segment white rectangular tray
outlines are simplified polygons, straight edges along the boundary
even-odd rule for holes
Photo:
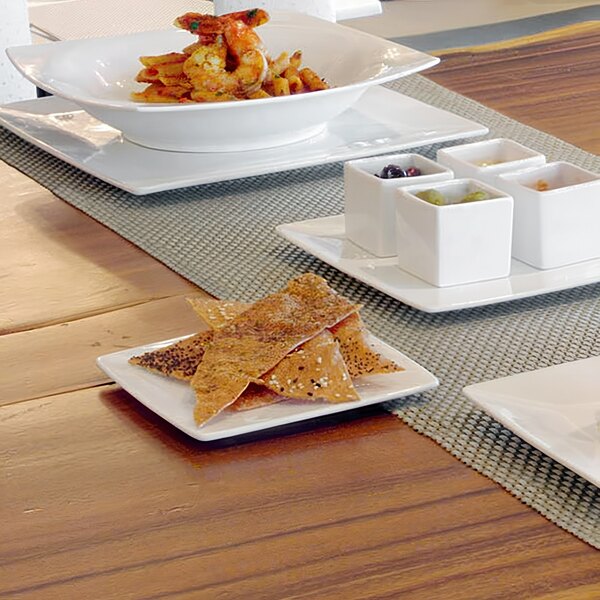
[[[195,401],[193,392],[188,383],[156,374],[128,363],[128,358],[174,343],[175,339],[121,351],[101,356],[97,360],[98,366],[112,379],[144,405],[170,423],[193,438],[203,441],[208,441],[235,436],[363,407],[425,391],[439,385],[436,377],[406,356],[372,335],[371,342],[373,349],[403,367],[404,371],[386,374],[359,377],[353,382],[361,400],[341,403],[286,401],[250,410],[237,412],[225,410],[199,428],[195,423],[193,413]]]
[[[600,485],[600,358],[599,356],[523,373],[465,387],[464,393],[490,415],[532,445],[596,485]]]
[[[452,140],[484,135],[489,131],[482,125],[382,87],[375,87],[366,91],[356,104],[329,123],[325,132],[306,141],[268,149],[241,152],[199,153],[169,152],[141,147],[124,139],[120,132],[98,121],[69,101],[55,97],[40,98],[0,106],[0,124],[22,138],[70,164],[119,188],[138,195],[252,176],[341,161]]]
[[[552,292],[584,285],[600,281],[600,259],[587,261],[555,269],[539,270],[513,259],[509,277],[476,283],[438,288],[404,271],[397,266],[395,257],[378,258],[352,243],[346,238],[344,214],[277,226],[277,232],[290,242],[339,270],[402,302],[425,312],[434,313],[469,308],[513,300]]]

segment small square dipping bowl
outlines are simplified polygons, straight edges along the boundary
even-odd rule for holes
[[[437,287],[453,286],[506,277],[510,274],[513,203],[513,199],[503,192],[477,180],[469,179],[458,179],[431,186],[412,186],[398,189],[396,193],[396,221],[398,264],[402,269]],[[434,189],[443,194],[449,204],[437,206],[419,198],[416,194],[427,189]],[[459,204],[464,195],[481,190],[488,194],[488,199]]]
[[[499,175],[499,186],[514,198],[513,257],[540,269],[549,269],[600,257],[600,175],[563,161],[557,161],[540,167]],[[547,191],[537,189],[538,182],[547,185]]]
[[[427,184],[452,179],[453,175],[451,170],[419,154],[405,153],[349,161],[344,164],[345,216],[346,236],[353,242],[377,257],[395,256],[396,249],[395,206],[396,202],[395,193],[397,189],[408,185]],[[386,165],[397,165],[402,168],[417,167],[422,174],[418,176],[383,179],[377,176]]]
[[[437,162],[452,169],[456,177],[477,179],[496,187],[500,186],[497,178],[499,174],[544,164],[546,160],[544,155],[512,140],[503,138],[498,138],[441,149],[437,151]]]

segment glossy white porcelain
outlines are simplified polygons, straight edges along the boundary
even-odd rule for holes
[[[595,485],[600,487],[600,357],[596,356],[472,385],[465,387],[463,392],[486,412],[530,444],[580,475]]]
[[[95,119],[69,101],[54,96],[0,107],[0,124],[26,140],[70,164],[115,186],[138,195],[221,181],[247,177],[334,162],[406,148],[412,148],[442,141],[485,134],[488,130],[477,123],[402,95],[377,85],[370,89],[349,109],[328,123],[325,133],[306,141],[278,148],[228,153],[177,153],[148,149],[125,140],[119,132]]]
[[[288,241],[337,269],[394,298],[422,311],[433,313],[464,309],[514,300],[600,282],[600,259],[579,263],[556,269],[540,270],[513,259],[508,277],[468,284],[440,288],[430,284],[398,267],[396,257],[378,258],[351,242],[346,235],[344,214],[293,223],[283,224],[277,227],[277,232]]]
[[[421,183],[426,184],[453,178],[452,171],[421,155],[414,153],[381,156],[350,161],[344,163],[344,198],[347,236],[355,243],[379,257],[396,255],[395,192],[399,187]],[[406,169],[410,167],[418,168],[422,174],[418,176],[384,179],[379,176],[383,168],[391,164]]]
[[[456,177],[477,179],[493,186],[498,186],[497,175],[539,165],[546,163],[545,155],[529,148],[513,140],[502,138],[491,139],[439,149],[436,156],[438,162],[452,169]]]
[[[473,179],[456,179],[430,185],[417,185],[396,189],[396,231],[397,261],[401,269],[416,276],[433,285],[440,287],[459,285],[507,277],[510,271],[513,199],[499,190]],[[418,194],[429,188],[443,194],[446,204],[439,206],[419,198]],[[487,199],[467,202],[460,202],[466,195],[484,193]]]
[[[514,173],[506,173],[498,177],[498,185],[514,197],[514,229],[512,253],[514,257],[540,269],[549,269],[584,261],[600,258],[600,176],[570,163],[559,161]],[[536,189],[539,184],[549,187],[545,192]]]
[[[253,150],[293,143],[316,135],[324,130],[325,124],[349,108],[369,88],[427,68],[439,62],[438,58],[341,25],[303,14],[274,12],[270,22],[257,29],[271,55],[276,56],[282,51],[303,50],[303,64],[312,68],[331,85],[331,89],[299,95],[252,100],[213,103],[159,104],[136,103],[129,98],[131,92],[143,88],[133,80],[141,67],[138,58],[142,55],[155,55],[181,50],[197,37],[179,29],[145,32],[109,38],[85,39],[11,48],[8,53],[15,66],[38,87],[74,102],[96,118],[120,131],[132,142],[152,148],[176,151],[205,152]]]
[[[435,376],[403,354],[371,335],[370,343],[375,350],[405,368],[402,372],[360,377],[353,381],[360,397],[358,401],[339,403],[288,401],[242,412],[224,411],[199,428],[195,423],[193,416],[194,394],[188,383],[158,375],[128,363],[129,358],[169,344],[177,340],[171,340],[125,350],[102,356],[97,359],[98,366],[110,377],[145,406],[182,431],[198,440],[208,441],[240,435],[346,411],[422,392],[437,386],[438,382]]]

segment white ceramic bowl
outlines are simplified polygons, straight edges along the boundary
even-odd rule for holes
[[[546,160],[544,155],[513,140],[502,138],[496,138],[439,149],[436,156],[438,162],[452,169],[456,176],[460,178],[474,178],[485,182],[493,186],[499,186],[497,178],[499,174],[544,164]]]
[[[353,242],[378,257],[392,256],[396,254],[396,230],[395,221],[396,199],[395,193],[398,188],[411,185],[428,184],[453,178],[452,171],[421,155],[412,153],[406,153],[347,161],[344,165],[344,192],[346,235]],[[415,167],[422,173],[418,176],[384,179],[377,176],[385,166],[392,164],[402,168]]]
[[[514,198],[514,220],[512,256],[539,269],[555,268],[600,257],[600,235],[598,231],[600,220],[600,175],[563,161],[558,161],[541,166],[498,176],[499,186]],[[536,189],[537,182],[544,182],[549,186],[545,192]]]
[[[473,179],[457,179],[428,186],[410,186],[396,190],[396,217],[398,265],[404,270],[435,286],[441,287],[465,284],[509,276],[510,271],[513,199],[499,190]],[[437,206],[419,198],[415,194],[429,188],[439,191],[451,203],[441,206]],[[464,203],[457,203],[465,194],[483,190],[489,195],[488,199]]]
[[[117,37],[77,40],[11,48],[7,52],[15,66],[38,87],[74,102],[96,118],[121,131],[129,141],[153,148],[180,151],[235,151],[265,148],[296,142],[313,136],[324,130],[326,123],[347,109],[371,86],[387,82],[434,65],[440,59],[351,28],[299,13],[272,13],[270,22],[256,29],[273,58],[283,51],[303,50],[303,65],[310,66],[334,88],[326,90],[293,96],[219,103],[184,104],[146,104],[133,102],[129,97],[131,91],[144,89],[133,80],[140,69],[139,56],[180,51],[197,37],[178,29],[141,33]]]

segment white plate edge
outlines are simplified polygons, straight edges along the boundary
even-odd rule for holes
[[[153,112],[163,108],[155,106],[122,101],[100,102],[92,96],[85,95],[79,96],[60,91],[53,87],[51,82],[43,81],[24,60],[35,63],[38,56],[48,60],[57,53],[56,48],[67,47],[91,46],[95,44],[134,38],[155,37],[163,35],[183,36],[186,32],[175,27],[170,29],[146,30],[106,37],[91,37],[78,39],[58,40],[49,45],[45,44],[43,50],[40,44],[12,46],[6,49],[7,56],[14,67],[26,78],[35,85],[67,100],[76,103],[84,103],[94,107],[117,107],[127,111]],[[265,26],[273,27],[290,25],[295,26],[306,24],[325,34],[329,31],[345,31],[356,40],[369,40],[373,43],[388,48],[400,47],[409,51],[414,63],[410,68],[402,68],[400,74],[395,71],[391,73],[374,75],[370,79],[342,86],[334,89],[352,90],[367,86],[378,85],[431,68],[440,62],[440,58],[428,53],[337,22],[331,22],[307,14],[290,11],[270,11],[271,18]],[[294,100],[293,96],[276,98],[280,102]],[[189,106],[198,110],[206,110],[206,105]],[[392,66],[394,71],[399,66]],[[166,105],[166,109],[173,108]]]
[[[228,433],[224,435],[217,433],[203,433],[202,427],[192,430],[175,421],[168,415],[156,410],[152,404],[135,395],[128,383],[112,368],[111,363],[115,360],[119,360],[173,343],[190,336],[188,335],[118,351],[96,357],[96,365],[118,385],[137,401],[177,429],[185,433],[196,440],[205,442],[240,436],[248,433],[267,430],[284,425],[298,423],[307,420],[314,419],[390,401],[426,391],[435,388],[439,385],[439,379],[424,367],[406,355],[370,333],[371,340],[376,342],[378,351],[393,356],[413,373],[423,378],[423,383],[413,385],[409,388],[393,393],[393,397],[346,403],[325,405],[321,404],[315,410],[322,410],[325,406],[328,411],[318,414],[307,412],[294,419],[282,418],[267,426],[255,426],[251,425],[237,428],[234,433]],[[151,377],[164,377],[147,372],[141,374]]]
[[[600,487],[600,477],[589,473],[579,467],[550,449],[546,448],[541,448],[536,439],[529,431],[505,416],[484,400],[477,397],[478,390],[484,385],[498,381],[501,379],[507,379],[514,376],[508,376],[492,380],[468,385],[462,388],[463,394],[485,413],[508,429],[530,445],[593,484]],[[532,373],[542,369],[525,372]]]
[[[421,311],[432,314],[473,308],[513,301],[557,292],[600,282],[600,258],[582,262],[599,262],[599,272],[597,276],[582,280],[575,284],[557,285],[540,290],[530,290],[486,299],[456,303],[449,307],[445,305],[426,305],[397,294],[390,286],[382,285],[376,277],[358,276],[352,269],[342,267],[330,258],[328,254],[315,249],[303,240],[311,234],[297,232],[294,228],[304,224],[344,218],[344,214],[340,214],[281,224],[275,227],[279,235],[294,245],[343,273],[393,298]],[[562,270],[577,266],[582,263],[575,263],[553,269],[540,270],[530,266],[534,271],[549,273],[558,270]],[[390,261],[394,257],[380,258],[373,256],[373,260],[382,261]],[[467,284],[453,287],[458,288],[476,284]],[[424,281],[422,286],[434,287]],[[516,259],[512,258],[511,264]],[[398,267],[402,272],[407,272]],[[510,279],[510,274],[506,279]]]
[[[408,143],[392,144],[384,148],[376,147],[353,152],[347,151],[343,157],[335,154],[317,159],[304,158],[274,170],[267,166],[261,169],[253,168],[245,170],[239,168],[225,177],[184,178],[171,183],[167,181],[152,185],[138,184],[109,176],[106,172],[92,167],[87,162],[74,159],[55,146],[41,140],[5,118],[2,113],[3,108],[10,109],[10,104],[0,106],[0,124],[17,136],[77,169],[118,188],[138,196],[208,184],[276,173],[325,164],[376,156],[382,154],[420,147],[431,144],[483,136],[489,132],[489,128],[472,120],[398,92],[379,86],[373,86],[365,91],[367,95],[370,89],[382,89],[402,96],[412,101],[449,115],[472,126],[471,131],[464,131],[451,136],[444,136]],[[57,96],[52,96],[58,101],[69,104],[68,110],[85,112],[85,110],[70,100]],[[35,98],[27,102],[44,102],[45,98]],[[360,97],[349,109],[353,107],[362,100]],[[124,143],[136,145],[125,139]]]

